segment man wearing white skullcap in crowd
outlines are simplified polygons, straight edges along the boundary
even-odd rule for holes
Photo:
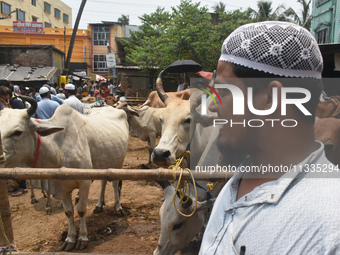
[[[51,100],[56,102],[60,104],[60,105],[63,104],[63,99],[60,98],[53,94],[52,95],[52,91],[50,85],[46,84],[44,84],[43,87],[45,87],[49,89],[50,91],[50,98]],[[38,102],[42,99],[40,95],[37,95],[36,100]]]
[[[228,254],[340,254],[340,179],[335,177],[339,175],[336,167],[325,158],[324,145],[314,139],[314,119],[319,97],[322,90],[321,79],[323,60],[316,41],[307,30],[295,24],[284,22],[268,21],[241,26],[228,36],[223,44],[220,59],[218,63],[215,88],[219,88],[218,93],[221,97],[222,104],[210,104],[209,110],[217,113],[219,120],[226,120],[223,125],[216,125],[214,132],[218,132],[217,145],[224,158],[234,155],[244,155],[245,160],[238,164],[237,170],[218,195],[205,231],[199,255]]]
[[[84,114],[84,109],[83,105],[79,99],[75,96],[76,94],[76,92],[75,85],[71,84],[66,84],[65,87],[65,94],[67,98],[68,99],[64,100],[64,104],[68,104],[69,105],[76,110],[81,113]]]
[[[39,93],[42,99],[38,102],[37,109],[33,116],[34,118],[41,119],[50,119],[53,115],[58,106],[61,106],[56,102],[51,100],[50,90],[47,87],[43,86],[39,89]]]

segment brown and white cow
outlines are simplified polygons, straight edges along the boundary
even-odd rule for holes
[[[152,91],[149,95],[147,99],[140,107],[147,106],[158,108],[161,108],[166,107],[165,103],[161,100],[157,93],[157,91]],[[190,98],[190,89],[188,89],[180,91],[176,92],[167,92],[167,96],[170,98],[176,99],[187,100]]]
[[[198,160],[208,142],[211,132],[206,129],[201,129],[203,122],[206,127],[207,123],[212,123],[212,116],[202,117],[194,110],[197,105],[194,92],[190,100],[194,100],[191,104],[189,100],[182,100],[175,98],[170,98],[164,91],[160,75],[157,81],[156,86],[159,96],[164,103],[166,107],[162,109],[160,116],[162,127],[162,134],[159,143],[152,154],[152,159],[155,163],[168,166],[174,164],[176,159],[182,155],[187,149],[188,144],[192,141],[194,145],[190,147],[190,161],[198,162]],[[153,255],[166,254],[172,254],[189,244],[192,239],[202,228],[207,219],[208,212],[208,208],[212,206],[212,201],[207,200],[206,190],[198,189],[198,206],[196,211],[192,216],[188,218],[178,213],[174,206],[174,202],[175,188],[167,182],[160,182],[165,194],[165,200],[160,210],[161,227],[161,231],[157,247],[154,252]],[[185,205],[178,205],[179,210],[187,214],[193,211],[195,199],[192,193],[190,197],[191,202]],[[193,134],[190,129],[190,125],[197,125]],[[222,185],[213,190],[216,196]],[[199,182],[204,186],[209,182]],[[179,202],[177,197],[175,202]],[[192,184],[191,191],[193,191]]]
[[[27,110],[4,109],[0,113],[0,127],[2,146],[5,153],[5,162],[0,163],[0,167],[32,167],[35,160],[37,160],[36,168],[56,168],[65,167],[91,169],[121,168],[127,151],[129,133],[126,112],[111,107],[107,107],[94,109],[89,115],[83,115],[66,105],[60,105],[51,119],[36,121],[30,117],[35,112],[37,105],[35,101],[25,97],[25,100],[29,101],[32,106]],[[89,191],[91,181],[63,180],[49,180],[49,191],[56,198],[62,200],[63,206],[68,219],[68,233],[64,247],[67,251],[74,248],[83,249],[88,245],[87,231],[85,218]],[[74,211],[70,192],[79,188],[79,201],[77,208],[80,219],[80,227],[78,239],[74,220]],[[115,210],[122,210],[119,200],[118,181],[113,181],[115,192]],[[99,207],[103,205],[103,196],[97,203]],[[40,156],[36,159],[36,153],[40,145]]]

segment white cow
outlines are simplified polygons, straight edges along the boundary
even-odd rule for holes
[[[6,155],[4,163],[0,163],[0,167],[33,167],[39,142],[38,136],[41,136],[40,154],[36,164],[36,168],[58,168],[63,167],[91,169],[121,168],[127,151],[129,133],[126,112],[109,107],[93,109],[89,115],[84,116],[67,105],[59,106],[52,118],[47,120],[39,120],[39,123],[30,117],[36,110],[36,102],[26,97],[24,99],[30,102],[32,107],[27,110],[21,110],[5,109],[0,112],[0,126],[2,145]],[[61,199],[68,219],[68,233],[64,247],[67,251],[74,248],[83,249],[87,247],[88,243],[87,231],[85,219],[89,189],[91,181],[61,180],[49,180],[49,190],[57,199]],[[71,193],[75,188],[79,188],[79,201],[77,208],[80,219],[80,227],[78,241],[76,237],[76,229],[74,223],[74,214]],[[118,181],[114,181],[115,195],[115,209],[122,210],[119,200]],[[103,193],[97,205],[102,207],[103,201]]]
[[[160,117],[163,108],[156,108],[145,106],[139,109],[132,109],[128,106],[127,106],[130,110],[131,113],[133,111],[138,114],[131,115],[133,114],[128,114],[128,119],[129,127],[131,134],[137,136],[142,140],[148,142],[149,158],[149,163],[151,163],[151,155],[155,147],[156,142],[156,138],[161,135],[161,129],[162,131]]]
[[[203,129],[201,124],[197,125],[195,133],[190,132],[190,124],[196,125],[196,122],[203,123],[205,126],[210,124],[213,117],[209,116],[205,117],[200,115],[193,110],[197,105],[193,101],[185,100],[174,99],[167,96],[163,89],[160,78],[158,78],[156,86],[160,97],[166,106],[161,113],[162,133],[159,143],[152,154],[152,158],[155,163],[168,166],[174,164],[176,159],[185,152],[190,141],[193,143],[190,147],[190,159],[191,163],[196,164],[209,140],[211,132],[206,132],[207,129]],[[160,182],[165,194],[165,200],[160,210],[161,227],[161,231],[156,250],[154,251],[154,255],[165,254],[172,254],[189,244],[192,239],[197,235],[204,225],[207,220],[208,212],[208,208],[212,206],[212,201],[207,199],[207,194],[205,190],[198,188],[198,206],[197,210],[192,216],[188,218],[178,213],[174,206],[173,200],[175,193],[175,188],[167,182]],[[193,209],[194,199],[191,193],[191,202],[183,206],[178,206],[181,211],[187,214],[191,213]],[[223,184],[219,184],[213,191],[213,195],[217,195]],[[199,182],[201,186],[205,187],[208,182]],[[195,100],[194,94],[191,100]],[[191,131],[194,129],[192,125]],[[178,197],[175,201],[178,202]],[[192,184],[191,191],[193,191]]]

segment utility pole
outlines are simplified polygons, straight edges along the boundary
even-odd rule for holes
[[[76,21],[74,26],[72,35],[68,51],[67,56],[67,58],[65,64],[65,68],[64,72],[68,72],[70,60],[71,58],[74,45],[75,39],[77,32],[79,24],[86,1],[87,0],[82,0],[77,16]]]

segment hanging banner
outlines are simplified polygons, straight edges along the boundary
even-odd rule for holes
[[[106,53],[107,68],[115,68],[116,66],[116,62],[115,53],[108,53],[107,55]]]
[[[39,22],[27,22],[17,21],[13,21],[13,32],[18,33],[23,33],[38,34],[42,34],[43,32],[43,23]]]

